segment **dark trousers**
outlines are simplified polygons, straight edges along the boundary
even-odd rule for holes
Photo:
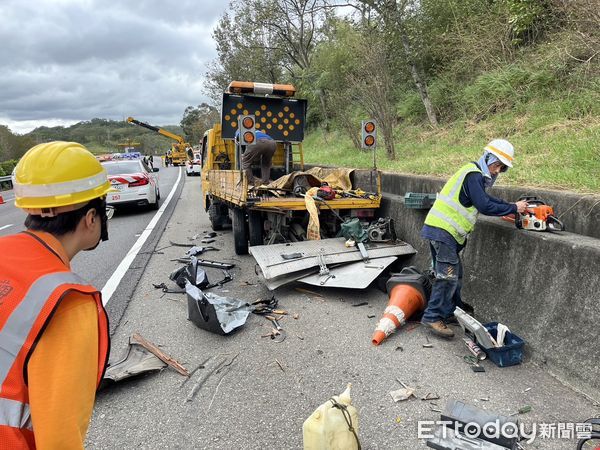
[[[456,306],[463,307],[461,296],[463,269],[459,253],[451,246],[442,242],[436,241],[430,241],[430,247],[432,258],[433,267],[436,278],[432,287],[432,292],[426,309],[421,321],[431,323],[452,317]]]
[[[249,182],[255,181],[251,169],[251,165],[259,160],[261,165],[261,178],[263,183],[268,183],[270,178],[270,171],[272,164],[272,159],[277,147],[276,140],[260,139],[253,145],[247,146],[242,156],[242,168],[245,172]]]

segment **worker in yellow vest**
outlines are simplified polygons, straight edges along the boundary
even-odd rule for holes
[[[490,216],[501,216],[525,211],[527,206],[525,201],[509,203],[488,195],[486,190],[494,184],[499,174],[508,170],[512,165],[514,157],[514,146],[504,139],[494,139],[485,146],[483,156],[476,162],[470,162],[459,169],[443,187],[427,216],[421,234],[423,238],[429,241],[435,278],[428,305],[423,315],[421,323],[430,329],[436,335],[451,339],[455,333],[446,325],[454,319],[453,313],[457,306],[467,310],[473,309],[461,301],[461,294],[463,269],[460,257],[460,253],[466,245],[467,238],[473,230],[479,213]]]
[[[100,241],[108,239],[107,216],[105,197],[110,188],[106,172],[93,155],[80,144],[69,142],[49,142],[32,147],[19,161],[13,175],[15,205],[28,213],[25,221],[26,231],[0,239],[0,447],[8,449],[82,449],[93,408],[96,390],[104,373],[109,353],[108,320],[99,291],[70,270],[70,262],[78,252],[96,248]]]

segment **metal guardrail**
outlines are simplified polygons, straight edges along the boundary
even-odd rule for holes
[[[0,192],[3,188],[3,184],[5,183],[9,183],[9,188],[12,189],[12,178],[9,174],[9,176],[4,176],[0,177]]]

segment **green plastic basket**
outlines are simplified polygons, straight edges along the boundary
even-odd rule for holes
[[[436,199],[437,194],[433,193],[419,193],[407,192],[404,197],[404,203],[407,208],[416,209],[430,209]]]

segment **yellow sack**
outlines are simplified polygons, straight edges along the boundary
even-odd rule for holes
[[[320,240],[320,232],[319,211],[316,205],[315,201],[313,197],[317,194],[319,187],[313,187],[308,190],[304,196],[305,200],[305,204],[310,217],[307,229],[307,240]]]

